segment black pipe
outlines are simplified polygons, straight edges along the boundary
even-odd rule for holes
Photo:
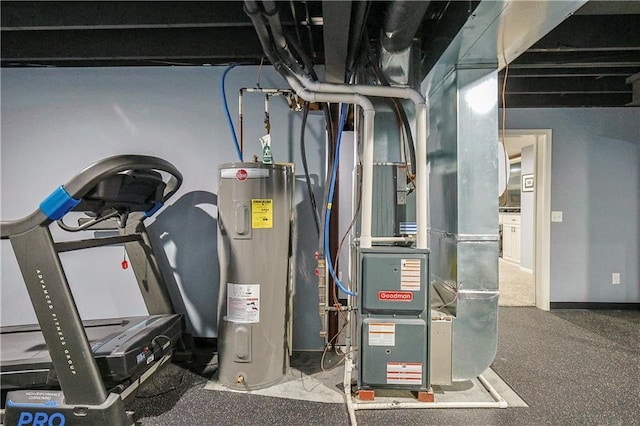
[[[283,49],[287,48],[287,43],[283,34],[282,24],[280,19],[277,4],[273,1],[263,0],[262,2],[266,18],[269,22],[273,36],[273,40],[275,45],[277,49]]]
[[[262,15],[262,11],[257,1],[245,0],[244,3],[244,11],[249,16],[256,31],[259,40],[263,49],[263,51],[273,66],[277,69],[276,64],[281,61],[273,49],[270,42],[271,38],[269,31]]]
[[[272,31],[270,32],[264,20],[263,11],[257,1],[245,0],[245,13],[250,17],[264,51],[269,60],[277,71],[286,79],[289,75],[288,69],[281,56],[283,54],[289,56],[289,61],[295,62],[294,70],[299,70],[302,68],[286,46],[285,42],[286,49],[280,49],[277,53],[273,47]],[[320,231],[319,244],[319,253],[324,256],[324,233]],[[273,12],[274,4],[268,4],[269,10],[272,14],[272,20],[279,20],[278,14]],[[329,138],[329,158],[333,158],[332,144],[336,137]],[[324,222],[325,209],[323,207],[322,221]],[[327,188],[325,191],[325,199],[329,197]],[[327,118],[328,109],[324,111]],[[326,199],[322,204],[326,207]],[[283,28],[276,24],[276,28]],[[328,122],[330,123],[330,113]]]
[[[306,53],[293,37],[290,36],[290,34],[285,33],[288,43],[292,46],[294,50],[302,60],[304,65],[307,69],[310,76],[314,81],[318,81],[318,77],[314,70],[312,61]],[[321,107],[325,116],[325,126],[327,134],[327,139],[330,145],[333,146],[333,129],[331,117],[329,109],[329,105],[326,103],[321,103]]]
[[[271,31],[273,43],[275,44],[276,50],[283,61],[295,74],[308,75],[300,65],[291,52],[284,34],[281,21],[276,3],[273,1],[263,1],[264,13],[265,18],[268,20]]]
[[[396,0],[388,8],[386,14],[381,35],[383,48],[390,52],[399,52],[409,48],[416,33],[422,22],[425,13],[431,1],[422,1]]]
[[[417,164],[416,159],[415,145],[411,129],[405,109],[404,105],[396,98],[390,98],[390,100],[394,105],[398,120],[400,121],[405,130],[405,133],[407,137],[407,143],[409,150],[411,169],[411,175],[416,176],[416,168]],[[370,62],[374,73],[382,85],[390,87],[390,83],[384,74],[375,58],[370,58]],[[370,48],[368,52],[371,52]]]
[[[265,0],[263,3],[266,17],[269,22],[277,53],[286,65],[296,74],[303,74],[304,71],[289,49],[282,27],[278,11],[275,2]],[[337,258],[337,250],[336,237],[338,233],[337,223],[338,215],[333,215],[330,225],[331,245],[329,248],[330,253],[334,253],[334,258]],[[329,341],[333,341],[337,335],[338,331],[338,319],[337,312],[329,313],[328,326],[328,337]],[[335,147],[334,144],[337,139],[336,133],[330,140],[328,147],[330,162],[327,177],[331,176],[331,169],[339,165],[332,162]],[[324,224],[327,212],[326,207],[328,200],[328,191],[329,185],[325,185],[325,196],[322,213],[322,223]],[[325,243],[324,238],[324,232],[319,232],[319,253],[323,258],[326,254],[324,248]],[[332,295],[336,290],[336,285],[333,279],[329,279],[329,291]],[[338,198],[335,198],[334,207],[337,211]],[[333,127],[332,130],[342,131]],[[325,112],[327,115],[328,109]]]
[[[354,11],[352,21],[350,28],[349,43],[346,65],[347,72],[353,72],[356,59],[361,52],[361,41],[365,32],[366,24],[370,8],[370,0],[358,1],[354,2]]]
[[[318,215],[317,205],[309,173],[306,152],[305,134],[307,119],[309,111],[309,102],[304,102],[301,127],[300,140],[300,150],[303,167],[307,188],[316,228],[318,234],[319,236],[321,231],[319,213]]]
[[[261,10],[260,6],[258,2],[254,0],[245,0],[244,3],[245,9],[245,13],[250,14],[255,14],[261,11]]]
[[[285,65],[291,69],[296,74],[303,74],[308,75],[300,65],[291,52],[283,31],[276,3],[272,1],[265,0],[261,3],[265,9],[264,13],[269,23],[271,29],[271,33],[275,42],[277,54],[281,58]],[[331,162],[333,158],[333,149],[336,138],[335,132],[332,124],[331,115],[328,108],[323,108],[325,115],[325,119],[328,119],[327,123],[331,123],[327,127],[328,132],[333,133],[328,144],[328,154]],[[320,231],[319,244],[319,253],[324,256],[324,233]],[[325,198],[323,203],[322,220],[324,224],[325,211],[324,206],[326,206],[328,195],[328,184],[325,187]],[[300,56],[304,59],[304,51]],[[330,161],[329,170],[333,166]],[[282,62],[278,65],[282,68]],[[295,43],[292,44],[295,49]],[[331,175],[328,173],[327,178]]]

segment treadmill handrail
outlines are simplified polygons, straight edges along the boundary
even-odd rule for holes
[[[180,187],[182,183],[182,175],[172,164],[165,160],[152,156],[129,154],[131,155],[119,155],[106,158],[96,162],[86,168],[72,178],[62,186],[69,196],[74,199],[81,199],[100,182],[110,176],[129,170],[157,170],[167,172],[170,176],[163,193],[163,202],[170,198]],[[13,235],[21,234],[40,225],[47,225],[53,221],[39,208],[29,215],[16,220],[0,222],[0,239],[6,239]]]

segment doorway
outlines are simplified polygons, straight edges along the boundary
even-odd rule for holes
[[[521,130],[506,130],[501,137],[505,144],[512,174],[505,196],[501,197],[499,213],[501,253],[499,261],[500,306],[534,306],[549,311],[550,287],[549,279],[550,215],[551,142],[551,129],[523,129]]]

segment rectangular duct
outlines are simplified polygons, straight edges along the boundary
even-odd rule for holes
[[[481,374],[493,360],[497,345],[498,260],[497,168],[498,154],[497,65],[477,68],[458,68],[447,77],[438,91],[431,98],[429,153],[431,168],[430,184],[431,216],[430,245],[432,253],[431,264],[431,284],[438,297],[431,307],[453,315],[453,347],[452,380],[468,380]]]

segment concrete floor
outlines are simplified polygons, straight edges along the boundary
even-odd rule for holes
[[[528,408],[478,409],[357,411],[356,416],[359,425],[424,425],[428,424],[451,425],[639,425],[640,418],[640,311],[575,311],[567,310],[547,312],[525,307],[501,307],[499,311],[499,346],[492,368],[529,404]],[[143,386],[126,407],[135,411],[139,425],[152,425],[349,425],[349,419],[345,405],[303,401],[254,395],[205,390],[204,386],[215,370],[215,365],[209,364],[212,354],[212,348],[200,350],[196,359],[189,365],[170,365]]]

